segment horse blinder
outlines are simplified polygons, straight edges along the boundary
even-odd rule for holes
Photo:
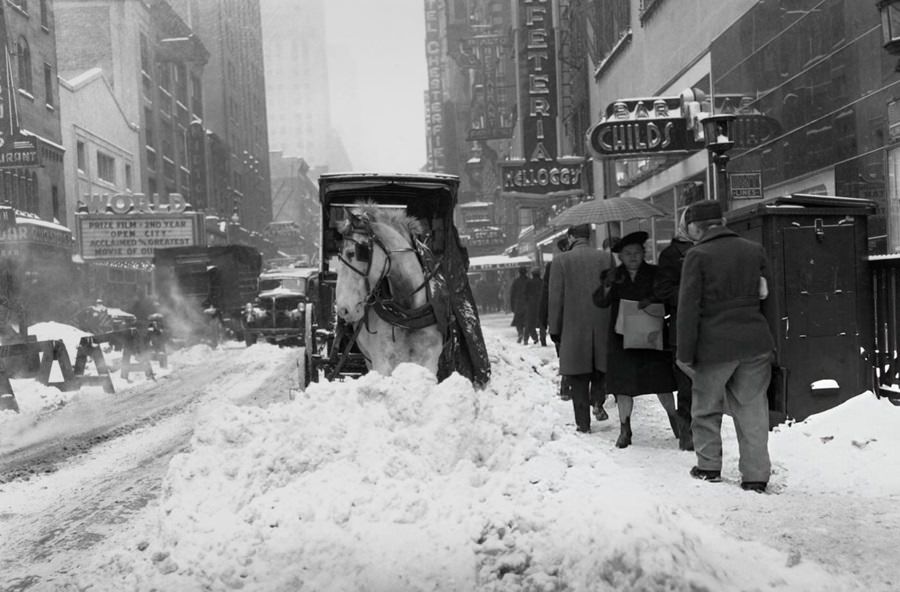
[[[356,242],[355,245],[354,255],[357,261],[367,263],[371,262],[371,258],[372,254],[371,249],[371,245],[367,243]]]

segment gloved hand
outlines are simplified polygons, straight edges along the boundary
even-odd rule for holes
[[[559,344],[561,340],[561,335],[557,334],[550,334],[551,341],[555,344]]]
[[[614,274],[614,270],[608,269],[603,269],[600,274],[600,280],[601,286],[604,290],[608,290],[612,284],[612,278]]]

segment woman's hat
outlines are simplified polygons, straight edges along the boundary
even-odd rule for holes
[[[685,223],[688,224],[700,221],[722,219],[722,211],[720,203],[715,200],[703,200],[690,205],[685,214]]]
[[[643,246],[649,236],[647,232],[643,231],[637,231],[630,233],[620,239],[615,244],[611,249],[613,253],[619,253],[626,246],[630,244],[635,244]]]

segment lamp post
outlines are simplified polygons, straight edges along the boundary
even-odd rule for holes
[[[727,170],[727,164],[729,160],[728,152],[735,144],[732,135],[733,123],[736,117],[731,114],[722,114],[720,115],[711,115],[702,119],[705,143],[714,172],[711,176],[712,186],[712,196],[720,202],[723,212],[729,210],[729,192]]]

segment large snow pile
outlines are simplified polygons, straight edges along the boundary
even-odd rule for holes
[[[395,591],[730,590],[853,590],[855,583],[759,543],[738,541],[647,493],[641,481],[623,470],[611,456],[584,445],[591,435],[576,435],[557,405],[547,404],[555,389],[555,363],[489,335],[494,379],[485,391],[476,391],[458,375],[439,384],[419,366],[403,365],[391,378],[370,374],[356,381],[314,384],[295,400],[262,409],[219,402],[204,409],[189,451],[173,458],[165,483],[156,526],[131,547],[86,570],[80,579],[93,590],[136,590]],[[837,437],[824,443],[828,416],[773,435],[773,457],[801,446],[860,446]],[[808,478],[792,463],[793,453],[782,455],[789,477]],[[869,441],[860,450],[882,444]]]

